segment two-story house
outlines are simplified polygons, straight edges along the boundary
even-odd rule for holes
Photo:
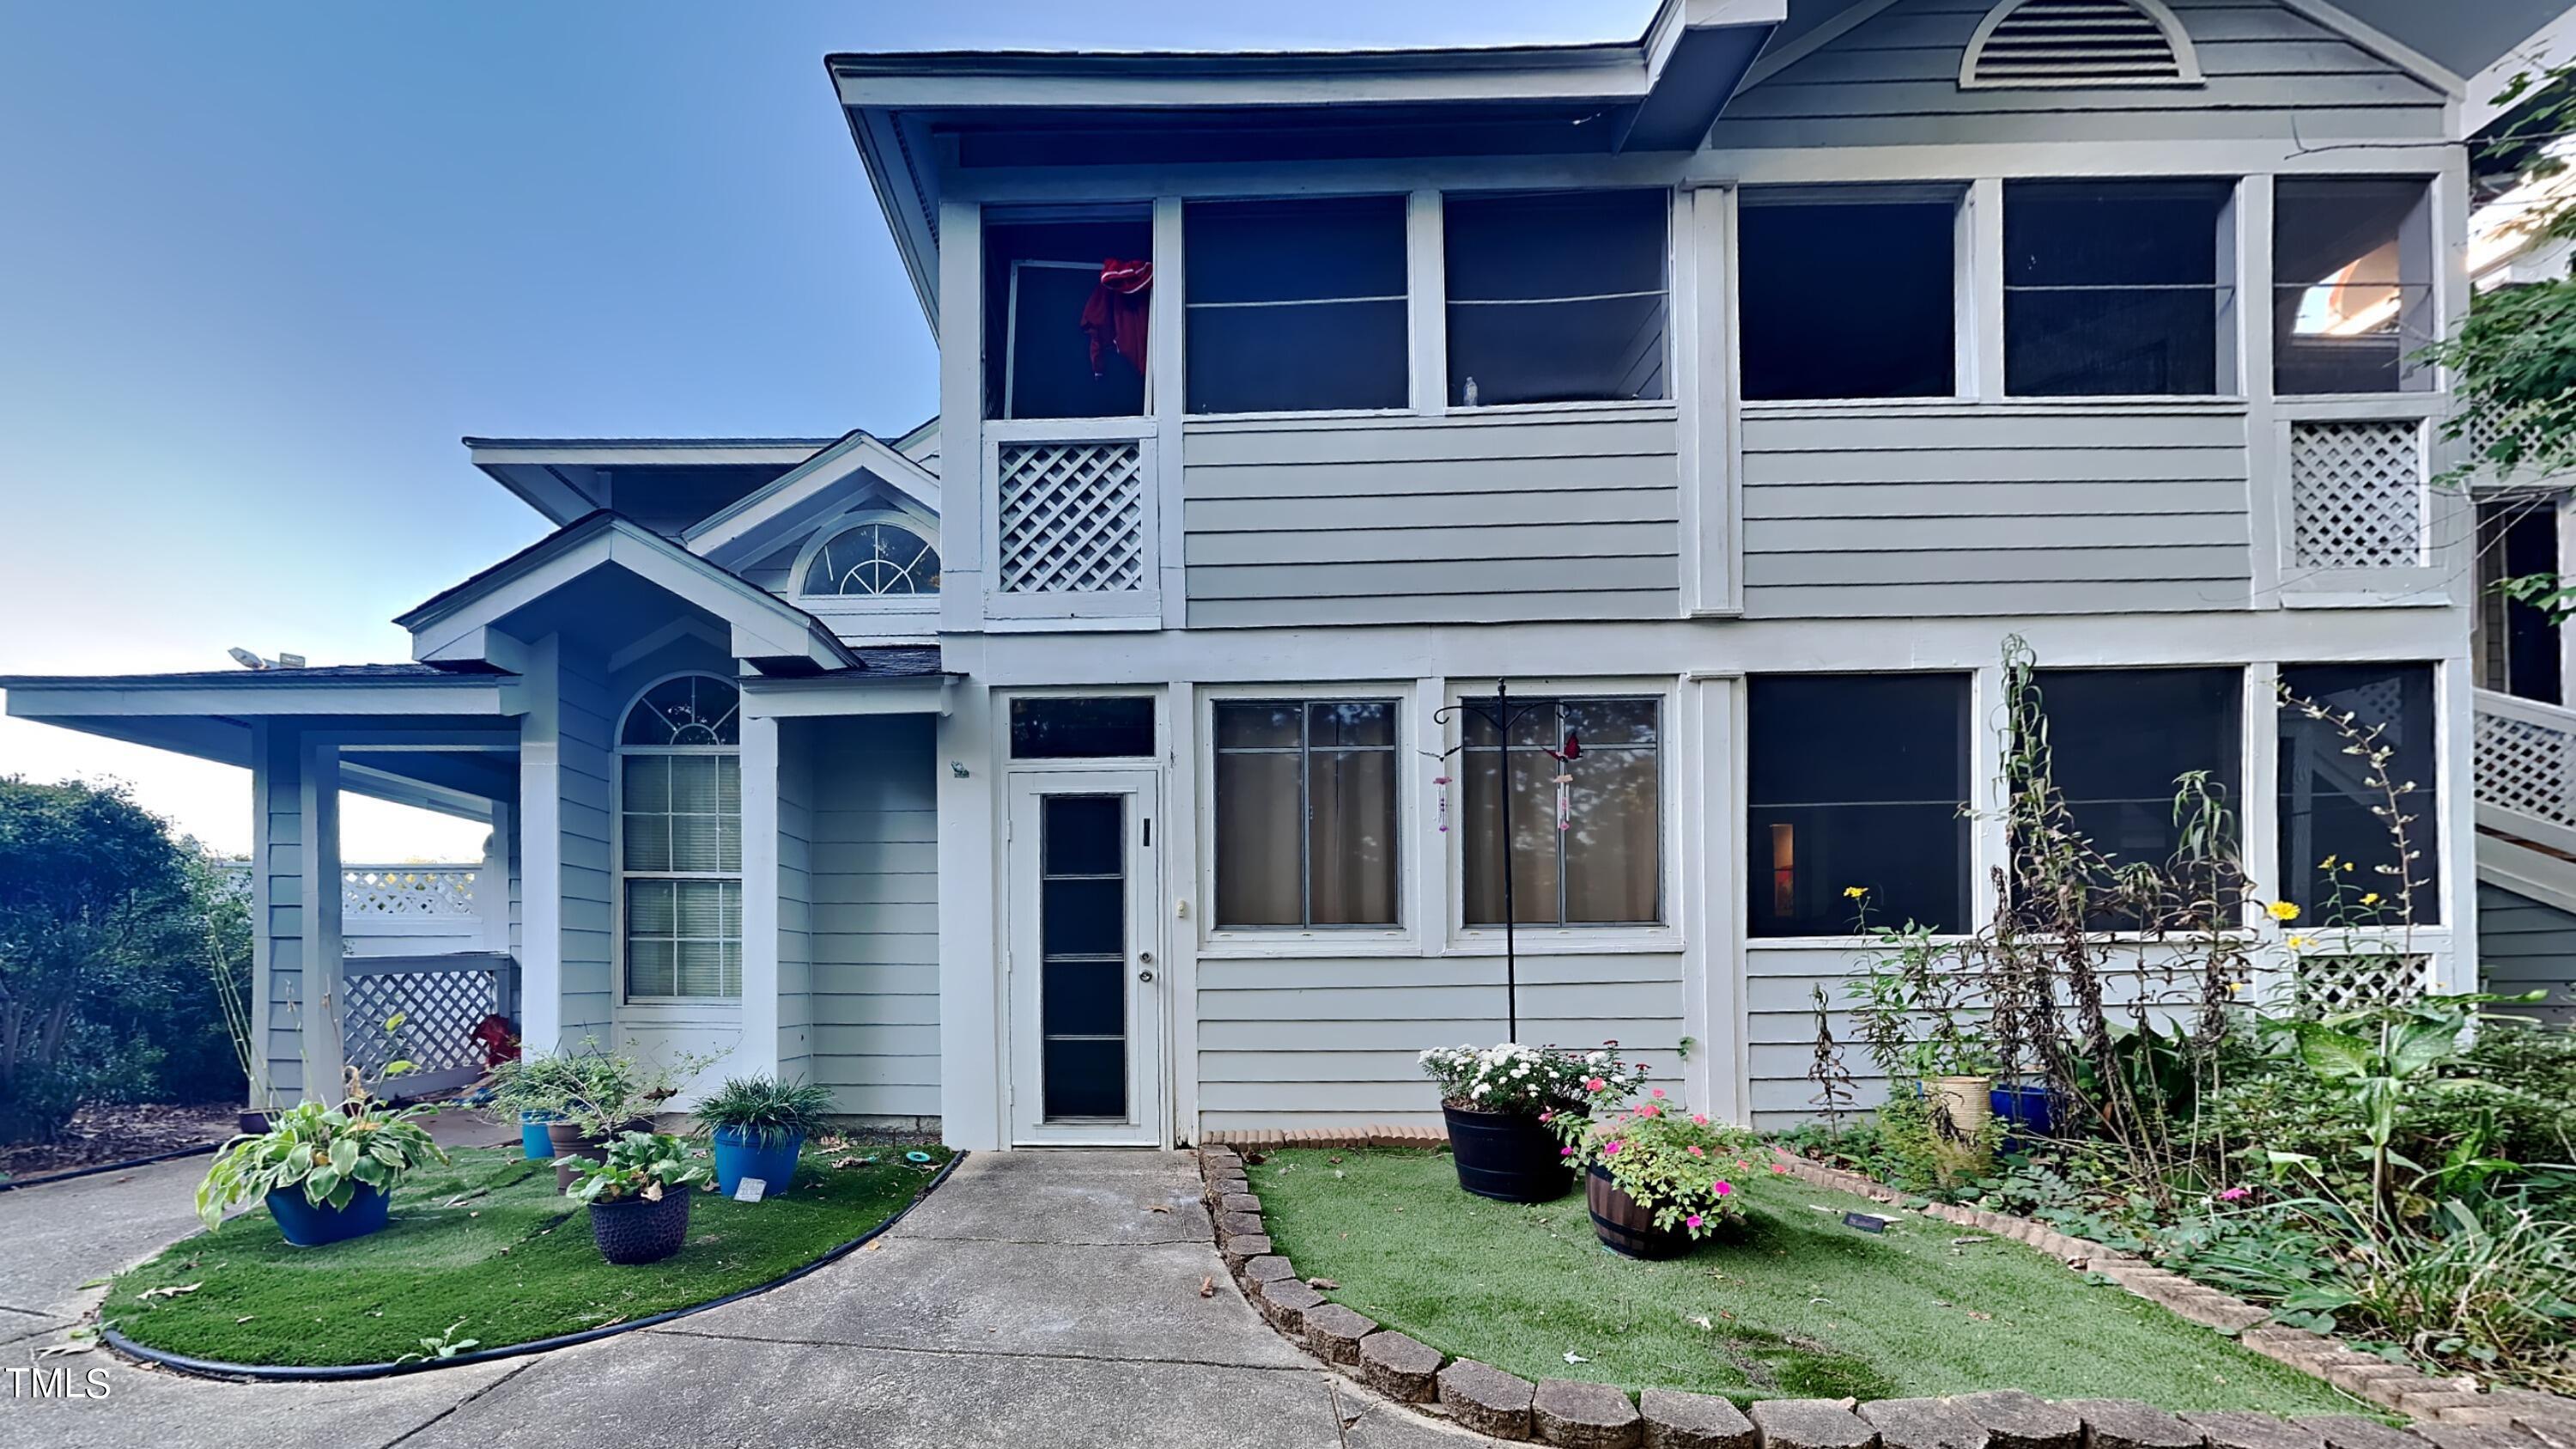
[[[259,1002],[273,1078],[290,1092],[329,1078],[388,1000],[410,1005],[415,1057],[508,996],[531,1043],[602,1039],[826,1081],[852,1115],[936,1119],[952,1144],[1167,1143],[1241,1129],[1430,1119],[1417,1052],[1464,1041],[1619,1042],[1706,1111],[1771,1124],[1806,1111],[1813,999],[1867,959],[1849,889],[1887,918],[1968,930],[1991,908],[2004,639],[2037,652],[2061,783],[2089,834],[2132,860],[2175,849],[2174,780],[2203,771],[2230,802],[2260,896],[2321,908],[2325,856],[2381,862],[2391,847],[2339,742],[2277,708],[2282,687],[2384,723],[2417,827],[2414,917],[2304,965],[2459,988],[2477,980],[2470,508],[2442,489],[2444,380],[2413,357],[2467,306],[2467,81],[2412,42],[2306,0],[1667,0],[1641,38],[1601,45],[1321,54],[854,54],[826,64],[940,350],[940,419],[898,439],[469,441],[474,463],[560,527],[404,616],[414,658],[400,665],[8,683],[10,713],[251,766],[258,800]],[[478,955],[353,978],[342,969],[334,811],[350,790],[488,817],[509,899]]]

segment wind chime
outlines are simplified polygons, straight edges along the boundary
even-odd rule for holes
[[[1513,825],[1510,761],[1512,727],[1523,719],[1542,711],[1554,712],[1555,702],[1545,700],[1515,705],[1508,693],[1508,681],[1498,680],[1491,702],[1463,702],[1434,712],[1445,739],[1447,724],[1468,714],[1486,722],[1495,732],[1502,846],[1502,895],[1506,948],[1507,1040],[1518,1041],[1515,888],[1517,839]],[[1554,824],[1560,834],[1571,828],[1571,763],[1580,757],[1579,736],[1568,730],[1557,745],[1539,747],[1558,766],[1554,777]],[[1455,782],[1448,772],[1448,761],[1469,749],[1462,728],[1460,743],[1432,755],[1442,772],[1436,776],[1438,830],[1445,835],[1450,829],[1449,787]]]

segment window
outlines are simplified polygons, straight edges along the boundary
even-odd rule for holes
[[[1652,698],[1510,699],[1499,730],[1496,699],[1462,700],[1464,748],[1460,765],[1465,923],[1474,927],[1504,922],[1504,861],[1510,860],[1513,920],[1522,925],[1651,924],[1661,921],[1659,702]],[[1506,774],[1509,781],[1509,849],[1504,826]]]
[[[2427,664],[2283,665],[2278,774],[2281,898],[2301,907],[2298,929],[2385,924],[2431,924],[2439,921],[2439,826],[2436,791],[2434,670]],[[2385,765],[2374,772],[2366,755],[2352,754],[2353,732],[2379,731],[2366,748],[2389,751]],[[2307,703],[2351,719],[2343,728],[2309,713]]]
[[[2282,179],[2275,189],[2274,282],[2275,388],[2282,394],[2343,394],[2427,389],[2434,383],[2432,370],[2413,361],[2413,354],[2437,340],[2432,314],[2433,267],[2429,188],[2420,180],[2342,179]]]
[[[1969,681],[1960,675],[1763,676],[1748,683],[1749,934],[1758,937],[1851,935],[1864,901],[1872,927],[1917,923],[1948,934],[1969,924]],[[1867,893],[1857,901],[1846,893],[1855,886]]]
[[[833,532],[807,563],[800,588],[805,596],[902,598],[937,595],[941,585],[941,562],[935,547],[920,533],[902,523],[869,520]]]
[[[1394,701],[1225,702],[1214,705],[1216,924],[1220,927],[1392,926],[1397,923],[1397,757]]]
[[[1013,759],[1149,757],[1156,753],[1153,699],[1141,696],[1119,697],[1022,697],[1011,701],[1010,752]]]
[[[653,686],[630,708],[620,731],[619,834],[627,998],[738,998],[741,993],[742,902],[738,692],[733,684],[711,676],[683,675]]]
[[[2476,596],[2478,603],[2472,641],[2478,686],[2554,705],[2563,701],[2562,661],[2559,628],[2546,610],[2500,591],[2505,579],[2557,572],[2560,548],[2555,494],[2508,494],[2477,504]]]
[[[2220,265],[2233,188],[2215,181],[2090,182],[2012,181],[2004,187],[2006,391],[2015,396],[2210,395],[2234,391],[2231,265]]]
[[[1142,205],[1077,208],[992,208],[985,225],[985,387],[987,416],[1006,419],[1140,416],[1145,412],[1152,264],[1150,209]]]
[[[1621,190],[1532,195],[1452,196],[1443,201],[1449,401],[1456,406],[1667,397],[1668,192]]]
[[[1192,203],[1185,209],[1187,410],[1196,413],[1402,408],[1408,404],[1406,198],[1373,197],[1320,200]]]
[[[1886,187],[1747,189],[1739,211],[1739,306],[1743,396],[1749,401],[1953,396],[1957,389],[1958,197],[1917,196]]]
[[[2070,827],[2113,865],[2167,866],[2181,850],[2185,823],[2177,820],[2176,799],[2184,775],[2205,772],[2211,793],[2233,811],[2241,790],[2242,674],[2233,668],[2042,670],[2036,676],[2057,788],[2068,813]],[[2133,911],[2122,917],[2099,913],[2090,923],[2098,929],[2139,929],[2149,924]],[[2155,909],[2187,909],[2189,902],[2165,902]],[[2234,890],[2232,883],[2202,882],[2212,889]]]

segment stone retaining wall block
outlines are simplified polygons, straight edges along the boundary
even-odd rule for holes
[[[1765,1449],[1869,1449],[1877,1434],[1870,1424],[1843,1406],[1840,1401],[1812,1399],[1758,1401],[1750,1408],[1750,1417],[1761,1433]]]
[[[1643,1424],[1639,1412],[1621,1389],[1605,1384],[1557,1379],[1539,1382],[1533,1397],[1533,1417],[1539,1439],[1562,1449],[1634,1449],[1642,1443]]]
[[[1988,1432],[1990,1449],[2081,1449],[2085,1427],[2080,1415],[2021,1390],[1999,1390],[1954,1397],[1950,1403],[1967,1414]]]
[[[1436,1376],[1443,1362],[1441,1353],[1401,1333],[1381,1330],[1360,1340],[1358,1362],[1362,1381],[1371,1388],[1403,1403],[1432,1402],[1437,1392]]]
[[[1333,1364],[1347,1366],[1358,1365],[1360,1343],[1380,1327],[1374,1321],[1342,1305],[1329,1302],[1303,1313],[1303,1339],[1309,1349]]]
[[[2201,1449],[2202,1436],[2173,1414],[2136,1401],[2099,1399],[2065,1400],[2060,1405],[2084,1419],[2086,1449]]]
[[[1945,1401],[1933,1398],[1904,1398],[1863,1403],[1856,1412],[1876,1429],[1883,1449],[1987,1449],[1989,1434],[1969,1413]]]
[[[1437,1374],[1438,1401],[1449,1410],[1452,1418],[1462,1426],[1490,1437],[1516,1441],[1530,1438],[1533,1428],[1534,1384],[1476,1361],[1454,1360]]]
[[[1649,1388],[1641,1393],[1638,1406],[1644,1425],[1644,1449],[1755,1449],[1757,1438],[1753,1424],[1728,1398]]]

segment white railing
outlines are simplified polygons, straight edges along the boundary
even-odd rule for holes
[[[519,967],[509,955],[495,951],[428,955],[389,955],[353,958],[343,963],[341,1012],[344,1060],[374,1081],[394,1062],[409,1062],[412,1068],[388,1080],[385,1090],[393,1095],[410,1096],[453,1088],[473,1081],[485,1071],[485,1051],[475,1029],[489,1016],[517,1018]]]
[[[342,906],[344,925],[358,920],[472,918],[478,915],[477,888],[482,869],[480,865],[348,865],[343,867]]]
[[[2480,688],[2475,691],[2475,788],[2479,826],[2558,851],[2576,853],[2576,711]]]
[[[1153,620],[1159,617],[1159,513],[1154,424],[1149,418],[998,420],[985,425],[984,476],[991,527],[985,563],[987,617],[1031,619]]]

